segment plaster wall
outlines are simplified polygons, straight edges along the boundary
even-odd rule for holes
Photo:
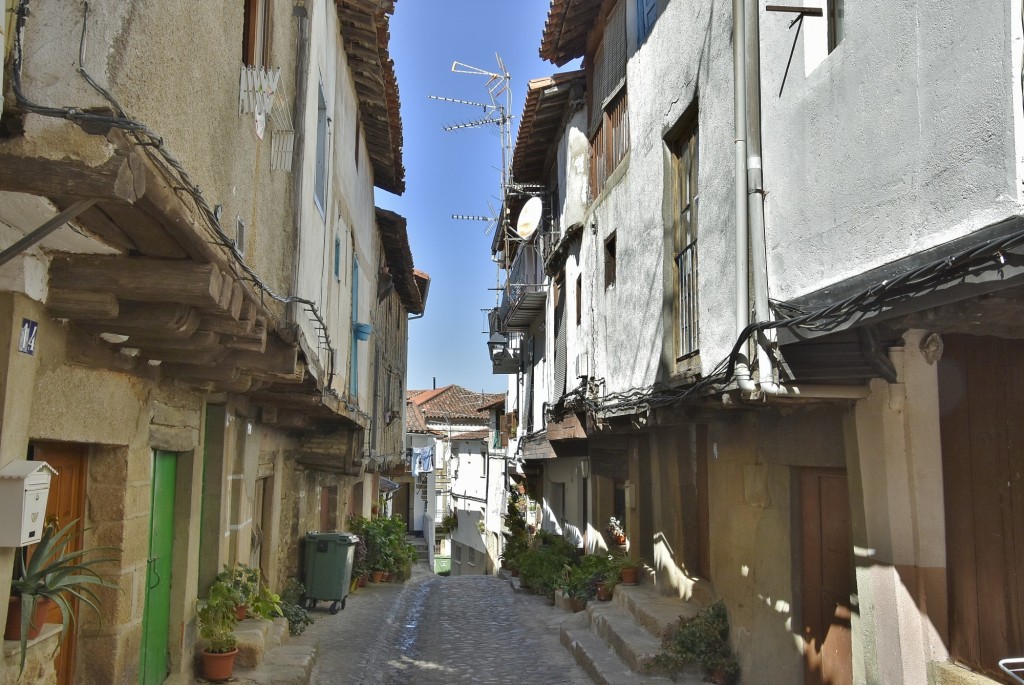
[[[734,415],[708,425],[711,577],[715,593],[725,600],[729,611],[732,643],[739,653],[744,682],[755,685],[803,681],[799,565],[792,556],[799,540],[799,520],[793,507],[799,467],[844,467],[843,436],[844,407],[807,410],[798,408]],[[816,433],[807,427],[824,424],[829,430]]]
[[[301,179],[298,202],[299,226],[297,292],[317,302],[336,351],[334,388],[343,395],[351,391],[350,374],[358,375],[357,397],[352,400],[365,411],[370,407],[372,354],[365,343],[356,343],[358,362],[355,369],[351,368],[353,350],[351,325],[354,320],[370,323],[371,305],[375,302],[376,274],[379,258],[374,211],[372,171],[361,129],[357,152],[358,104],[354,84],[341,43],[341,30],[334,4],[325,0],[316,0],[306,4],[310,19],[309,72],[306,85],[303,127],[305,131],[301,153]],[[327,109],[327,189],[323,213],[314,201],[317,155],[317,119],[321,86]],[[309,345],[316,350],[318,337],[313,322],[305,322],[302,329]],[[358,302],[354,313],[352,298],[354,278],[357,282]],[[336,241],[340,247],[338,275],[334,271]],[[325,373],[329,361],[322,357],[321,362]],[[354,265],[358,261],[358,277]]]
[[[431,481],[433,473],[429,473],[417,477],[414,493],[414,510],[413,531],[425,531],[425,517],[429,515],[435,519],[439,518],[435,510],[436,506],[433,483]],[[436,445],[436,440],[433,436],[417,433],[405,433],[405,440],[408,448],[416,448]],[[421,488],[425,488],[425,500]]]
[[[895,384],[873,381],[871,397],[858,403],[848,429],[851,452],[857,455],[856,463],[851,463],[851,495],[854,506],[854,534],[863,664],[858,664],[868,682],[926,682],[931,663],[948,659],[947,588],[945,553],[945,524],[936,360],[922,353],[926,332],[911,330],[904,335],[904,346],[892,349],[890,355],[899,375]]]
[[[223,205],[222,228],[233,239],[238,218],[246,224],[245,260],[274,291],[286,294],[289,290],[293,249],[292,176],[288,172],[270,170],[270,126],[262,141],[256,136],[253,117],[238,115],[240,68],[242,56],[243,10],[242,4],[196,3],[183,0],[155,3],[92,0],[89,8],[84,66],[97,82],[110,91],[129,115],[157,133],[200,188],[210,206]],[[111,105],[76,72],[84,17],[82,2],[36,2],[31,3],[25,38],[24,91],[31,100],[48,106],[107,109]],[[26,154],[101,162],[108,156],[106,141],[59,119],[31,115],[26,119],[25,138],[17,143]],[[276,11],[270,63],[281,67],[282,107],[291,108],[294,94],[294,57],[296,50],[296,20],[285,4]]]
[[[581,534],[587,531],[588,525],[584,503],[584,479],[581,473],[581,466],[585,458],[559,458],[544,462],[544,489],[543,498],[540,504],[542,515],[540,527],[564,536],[566,523],[576,527]]]
[[[804,57],[825,27],[819,19],[807,18],[785,84],[783,78],[795,31],[781,14],[761,11],[761,57],[767,247],[771,298],[787,300],[964,235],[1006,217],[1021,214],[1020,149],[1022,133],[1020,98],[1020,6],[1000,0],[987,0],[971,5],[971,21],[964,21],[959,5],[914,0],[900,3],[852,3],[845,7],[845,35],[841,43],[817,65]],[[807,60],[813,69],[799,68]]]
[[[592,376],[605,379],[604,393],[648,386],[677,374],[672,322],[672,231],[671,160],[665,138],[676,124],[699,104],[700,158],[699,260],[700,362],[706,375],[726,356],[734,340],[733,135],[732,75],[731,18],[727,6],[702,0],[674,0],[664,8],[643,44],[637,47],[634,11],[630,2],[627,23],[630,54],[627,69],[630,151],[591,205],[581,252],[581,263],[586,266],[584,287],[585,317],[591,320],[585,327]],[[615,286],[604,287],[604,244],[613,232],[616,237],[617,273]]]

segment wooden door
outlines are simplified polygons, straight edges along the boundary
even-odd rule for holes
[[[945,507],[950,656],[1006,683],[997,666],[999,659],[1024,655],[1024,449],[1024,401],[1020,397],[1024,382],[1024,341],[977,336],[949,336],[944,336],[944,353],[939,365],[940,422]]]
[[[147,562],[147,579],[140,654],[140,685],[158,685],[166,679],[168,668],[168,651],[170,599],[174,522],[174,502],[176,471],[176,457],[175,453],[156,451],[154,455],[152,488],[149,551]]]
[[[852,685],[851,595],[853,588],[853,571],[849,498],[845,471],[804,468],[800,478],[802,512],[801,516],[802,568],[801,588],[806,685]]]
[[[88,446],[71,443],[37,443],[32,445],[32,459],[39,461],[45,461],[58,472],[52,479],[47,502],[46,521],[62,527],[77,519],[77,531],[69,543],[68,551],[76,551],[82,548],[82,534],[84,526],[86,473]],[[77,643],[77,631],[78,601],[71,597],[71,604],[76,620],[70,622],[63,644],[55,659],[55,667],[58,685],[71,685],[74,681],[74,672]],[[62,619],[60,608],[53,604],[46,619],[47,623],[61,623]]]

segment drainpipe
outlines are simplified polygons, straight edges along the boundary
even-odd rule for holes
[[[747,131],[746,38],[744,7],[744,0],[733,0],[734,96],[735,124],[734,128],[735,150],[735,266],[736,276],[735,309],[737,336],[749,325],[748,246],[748,232],[747,143],[746,139]],[[736,364],[735,378],[742,393],[752,393],[758,389],[751,378],[746,355],[741,353]]]
[[[747,278],[747,238],[750,242],[755,321],[766,322],[772,319],[768,296],[768,290],[761,141],[761,112],[758,3],[751,0],[733,0],[735,95],[737,149],[736,153],[737,271],[737,336],[749,323],[749,292]],[[869,387],[861,385],[835,385],[785,386],[778,382],[772,354],[776,339],[775,329],[769,328],[755,334],[754,344],[758,355],[759,382],[755,382],[750,375],[747,358],[741,355],[736,365],[735,377],[739,388],[745,393],[760,392],[771,397],[862,399],[869,395]],[[757,335],[764,335],[763,343],[758,342]]]

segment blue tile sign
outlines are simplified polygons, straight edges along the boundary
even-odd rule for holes
[[[35,320],[23,319],[19,339],[19,351],[30,355],[34,355],[36,343],[38,324]]]

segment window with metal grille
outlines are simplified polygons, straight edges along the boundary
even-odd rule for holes
[[[626,68],[627,52],[625,0],[620,0],[609,14],[600,43],[588,61],[593,65],[588,74],[590,80],[588,89],[591,139],[590,182],[591,198],[596,197],[603,189],[608,178],[629,151],[628,104],[626,81]]]
[[[693,122],[684,127],[679,136],[671,142],[675,212],[673,229],[674,233],[674,266],[676,278],[675,306],[677,361],[697,353],[699,346],[698,269],[697,236],[698,218],[698,175],[699,143],[696,112],[688,120]]]
[[[269,66],[270,49],[272,30],[272,0],[245,0],[244,11],[243,38],[243,63],[248,66]]]

